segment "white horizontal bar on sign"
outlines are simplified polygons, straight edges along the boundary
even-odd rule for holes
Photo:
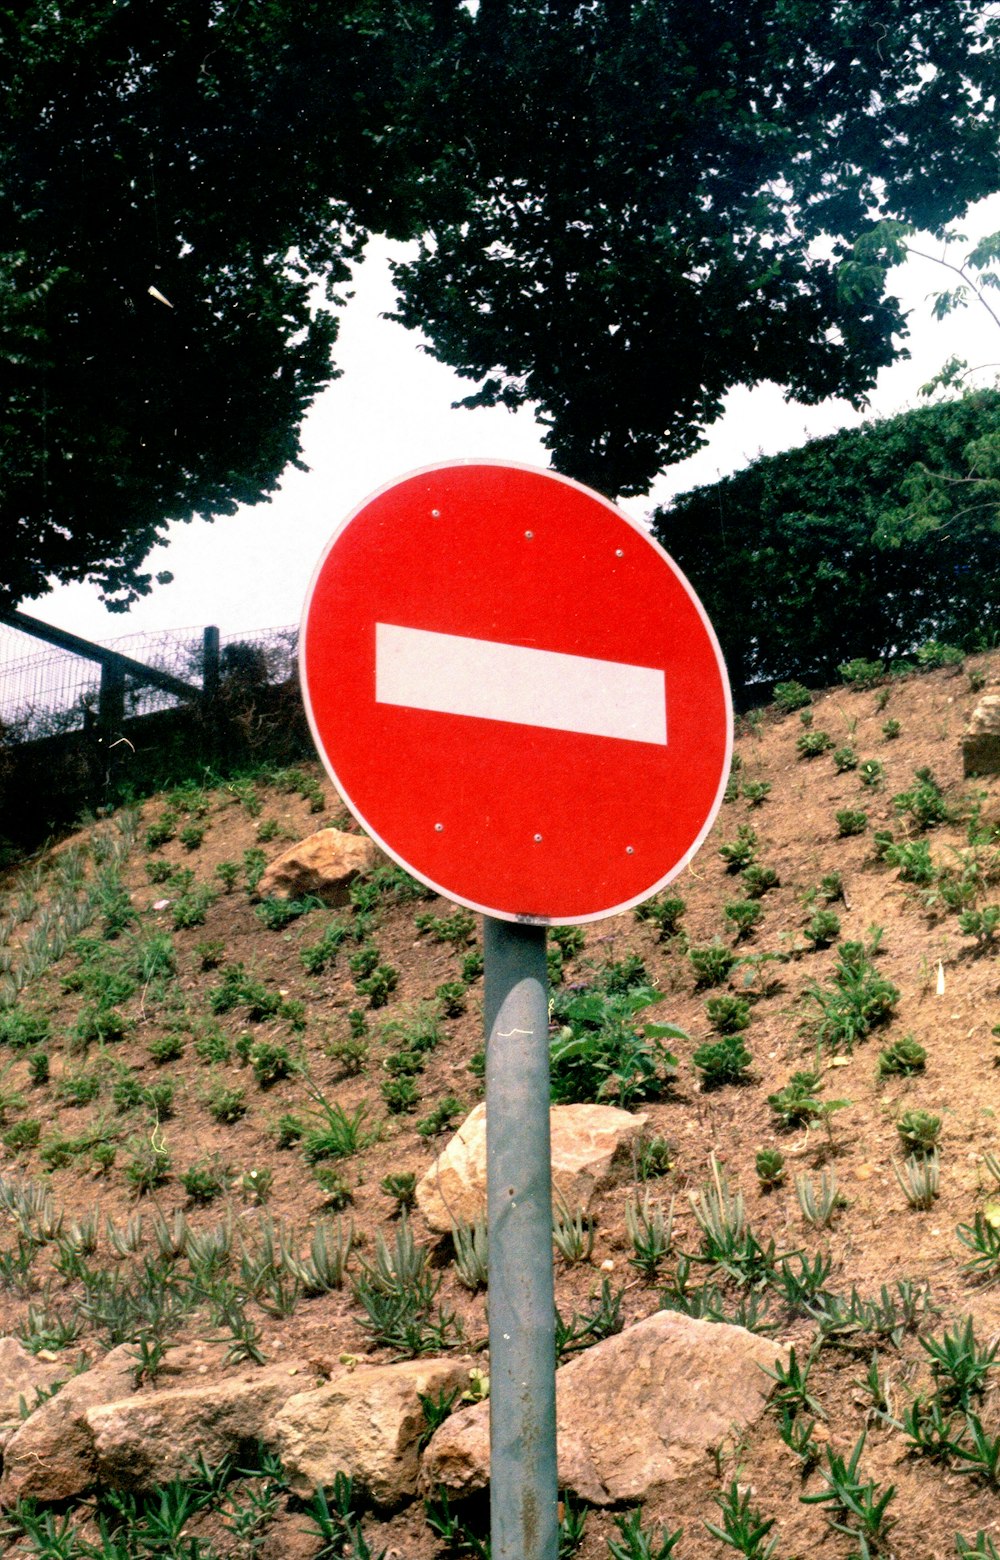
[[[667,743],[665,674],[664,670],[485,640],[376,623],[376,703],[660,745]]]

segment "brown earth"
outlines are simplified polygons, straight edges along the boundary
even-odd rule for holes
[[[1000,657],[984,658],[865,690],[841,688],[814,697],[811,728],[885,766],[880,784],[864,787],[859,768],[838,771],[830,753],[800,757],[801,717],[772,709],[741,720],[732,793],[701,853],[669,890],[686,902],[681,936],[660,940],[655,924],[631,913],[588,926],[583,948],[565,962],[564,981],[582,985],[609,962],[638,956],[663,998],[647,1015],[681,1025],[676,1079],[641,1108],[670,1147],[670,1171],[646,1185],[657,1202],[674,1206],[674,1250],[653,1282],[630,1267],[624,1203],[640,1184],[635,1163],[595,1202],[596,1235],[589,1261],[556,1264],[557,1304],[564,1317],[587,1308],[605,1276],[622,1289],[626,1324],[654,1311],[682,1253],[699,1254],[702,1240],[686,1194],[705,1185],[713,1153],[745,1196],[748,1223],[762,1246],[831,1257],[830,1290],[872,1297],[906,1279],[927,1293],[918,1331],[936,1336],[970,1316],[980,1345],[1000,1338],[1000,1290],[962,1271],[971,1254],[955,1234],[1000,1195],[983,1155],[1000,1155],[997,1121],[1000,997],[994,940],[977,941],[873,852],[874,830],[928,842],[935,866],[960,870],[961,853],[976,852],[982,877],[975,905],[1000,904],[1000,778],[962,779],[961,735],[980,686],[1000,681]],[[360,944],[350,936],[325,972],[308,974],[301,955],[337,917],[353,930],[352,912],[314,910],[276,931],[265,928],[244,878],[244,852],[260,846],[267,860],[322,823],[351,826],[325,778],[311,770],[154,799],[65,840],[1,883],[0,924],[35,882],[38,905],[6,938],[13,971],[55,897],[58,866],[77,845],[87,847],[87,882],[95,881],[94,841],[135,838],[120,871],[138,922],[106,941],[99,914],[84,950],[114,966],[139,937],[168,936],[177,962],[173,974],[141,980],[120,1003],[125,1037],[85,1045],[76,1031],[88,995],[63,988],[82,964],[73,946],[25,985],[17,1007],[48,1018],[50,1036],[31,1049],[3,1048],[3,1181],[42,1180],[70,1222],[100,1208],[101,1230],[91,1266],[119,1267],[103,1225],[145,1215],[141,1253],[151,1250],[151,1215],[183,1209],[194,1229],[217,1225],[229,1209],[248,1240],[264,1214],[296,1235],[300,1249],[331,1204],[296,1145],[276,1147],[279,1117],[315,1110],[317,1092],[349,1114],[360,1108],[377,1139],[335,1166],[362,1257],[372,1257],[377,1230],[392,1238],[396,1206],[381,1184],[387,1174],[422,1174],[445,1139],[417,1130],[446,1095],[458,1101],[454,1124],[482,1097],[474,1060],[482,1045],[481,977],[469,980],[465,1014],[442,1020],[443,1040],[427,1054],[413,1109],[391,1113],[382,1096],[402,1022],[460,972],[478,937],[454,947],[416,929],[417,915],[450,916],[446,901],[379,899],[368,934],[399,978],[386,1006],[373,1010],[359,993],[347,961]],[[815,1435],[847,1455],[866,1429],[865,1476],[896,1487],[890,1554],[932,1560],[955,1554],[955,1534],[1000,1533],[998,1489],[951,1466],[911,1456],[904,1433],[877,1413],[864,1381],[873,1357],[887,1382],[891,1419],[933,1385],[917,1332],[908,1330],[898,1343],[860,1331],[820,1353],[809,1382],[825,1416]],[[702,1524],[720,1519],[712,1495],[737,1478],[765,1516],[777,1518],[778,1555],[849,1557],[857,1546],[828,1527],[825,1507],[799,1501],[825,1489],[819,1470],[803,1475],[770,1413],[750,1441],[722,1445],[700,1481],[668,1499],[650,1498],[646,1519],[686,1528],[677,1553],[688,1560],[724,1553]],[[706,1091],[690,1058],[712,1032],[686,949],[717,938],[743,954],[780,953],[781,961],[735,968],[723,990],[752,997],[749,1079]],[[852,1050],[817,1050],[810,982],[825,988],[844,940],[871,942],[881,928],[875,967],[901,994],[889,1022]],[[393,1357],[372,1347],[350,1284],[338,1293],[298,1301],[287,1316],[247,1303],[263,1355],[304,1356],[325,1372],[345,1353]],[[47,1244],[20,1290],[7,1269],[0,1276],[0,1334],[43,1329],[43,1314],[71,1317],[83,1293],[79,1279],[57,1273],[58,1245]],[[903,1160],[896,1120],[914,1107],[940,1116],[940,1196],[927,1212],[909,1208],[892,1167]],[[781,884],[764,895],[758,927],[738,941],[722,907],[746,896],[718,851],[746,824],[756,832],[759,863],[775,868]],[[824,1127],[782,1129],[767,1100],[797,1070],[819,1066],[828,1096],[850,1101]],[[414,1215],[416,1237],[433,1248],[442,1305],[455,1314],[467,1353],[485,1349],[486,1301],[457,1282],[449,1241],[430,1236]],[[416,1503],[389,1521],[364,1518],[371,1550],[423,1560],[445,1553]],[[208,904],[203,924],[173,929],[179,881],[150,882],[158,861],[219,889],[218,864],[239,863],[235,886]],[[213,1016],[209,996],[237,962],[292,1008],[254,1024],[243,1006]],[[939,783],[953,818],[922,833],[893,803],[925,765]],[[833,1170],[842,1201],[829,1229],[810,1228],[799,1210],[794,1175]],[[813,950],[803,932],[822,900],[806,898],[833,871],[842,874],[838,941]],[[237,1051],[242,1036],[284,1044],[296,1066],[266,1089]],[[159,1123],[147,1103],[119,1111],[111,1090],[126,1067],[142,1087],[173,1081],[173,1112]],[[907,1034],[927,1049],[925,1072],[877,1079],[878,1050]],[[125,1168],[150,1141],[169,1150],[170,1168],[155,1189],[136,1195]],[[316,1552],[291,1508],[274,1518],[260,1554]],[[180,1176],[206,1165],[222,1173],[229,1187],[204,1207],[187,1197]],[[758,1148],[779,1147],[787,1160],[785,1182],[764,1192],[753,1169]],[[806,1354],[817,1328],[771,1305],[776,1334]],[[606,1556],[613,1516],[591,1511],[578,1556]],[[227,1124],[207,1108],[211,1085],[244,1091],[245,1114]],[[708,1267],[692,1265],[691,1283],[718,1282],[732,1313],[746,1293]],[[69,1350],[101,1354],[111,1339],[84,1321]],[[66,1100],[66,1078],[96,1077],[98,1096],[82,1106]],[[860,807],[869,814],[864,833],[841,838],[835,813]],[[979,1413],[993,1436],[1000,1432],[995,1370]],[[6,1140],[26,1120],[40,1123],[41,1142],[14,1152]],[[144,838],[165,812],[174,814],[174,837],[151,851]],[[202,1062],[212,1024],[229,1045],[227,1061]],[[17,1253],[17,1220],[0,1212],[2,1254]],[[203,1309],[185,1322],[186,1335],[219,1336]],[[31,1081],[31,1050],[49,1055],[50,1081]],[[352,1056],[350,1012],[363,1010],[366,1034]],[[254,1171],[273,1176],[263,1210],[253,1195]],[[150,1053],[173,1035],[179,1055],[158,1063]],[[179,832],[203,826],[203,840],[186,849]],[[762,781],[772,789],[755,804],[743,789]],[[62,1163],[54,1140],[71,1140]]]

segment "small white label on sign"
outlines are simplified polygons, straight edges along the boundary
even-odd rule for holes
[[[376,623],[376,702],[418,709],[660,745],[667,743],[665,674],[663,670],[526,647]]]

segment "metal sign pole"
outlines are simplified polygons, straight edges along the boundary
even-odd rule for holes
[[[491,1552],[494,1560],[556,1560],[558,1548],[551,1172],[549,1112],[548,992],[545,928],[484,917],[484,973],[487,1044],[486,1074],[489,1279]]]

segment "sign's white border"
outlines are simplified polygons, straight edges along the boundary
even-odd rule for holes
[[[625,912],[655,895],[683,871],[700,848],[718,816],[729,775],[733,742],[733,709],[728,674],[715,631],[693,587],[671,557],[641,525],[600,494],[567,476],[528,464],[481,457],[441,462],[400,475],[372,492],[347,515],[331,535],[309,582],[300,623],[298,661],[303,704],[317,752],[340,797],[363,829],[385,853],[419,881],[442,896],[484,915],[515,923],[540,925],[585,924]],[[640,894],[624,902],[582,915],[563,917],[519,914],[485,905],[455,893],[417,869],[374,831],[343,785],[318,730],[310,698],[306,650],[306,628],[315,591],[326,561],[343,532],[375,499],[414,478],[467,466],[524,471],[564,484],[596,500],[629,526],[662,557],[690,596],[713,647],[724,695],[726,719],[725,757],[716,794],[700,832],[686,853],[664,876]]]

